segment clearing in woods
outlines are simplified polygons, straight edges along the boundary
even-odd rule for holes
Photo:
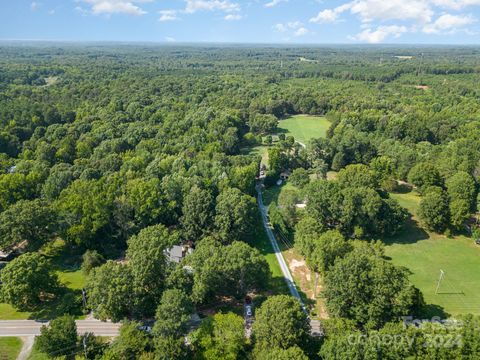
[[[278,130],[279,128],[279,133],[284,133],[288,136],[289,135],[293,136],[295,140],[307,145],[309,140],[313,138],[321,138],[326,136],[326,133],[331,123],[326,118],[322,116],[300,115],[295,115],[279,121]]]

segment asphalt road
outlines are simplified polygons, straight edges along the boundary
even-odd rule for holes
[[[305,306],[299,294],[295,284],[293,278],[281,252],[278,244],[268,220],[267,215],[267,210],[263,203],[260,187],[257,187],[257,199],[260,212],[262,217],[262,221],[268,236],[273,248],[275,255],[280,267],[290,292],[293,297],[297,298],[301,305],[305,312],[306,310]]]
[[[0,321],[0,337],[11,336],[26,337],[39,335],[41,326],[48,324],[45,322],[41,322],[33,320],[6,320],[4,321]],[[98,320],[76,320],[78,334],[83,334],[87,332],[91,332],[98,336],[114,336],[118,335],[118,330],[121,325],[120,323],[102,322]]]

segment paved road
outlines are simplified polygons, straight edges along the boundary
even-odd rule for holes
[[[287,265],[281,252],[278,244],[268,220],[267,215],[267,210],[263,203],[263,201],[260,187],[258,185],[257,190],[257,199],[260,212],[262,217],[262,221],[268,236],[273,248],[275,255],[280,267],[288,287],[292,296],[298,299],[305,312],[306,310],[305,306],[299,294],[295,284],[293,278]]]
[[[14,321],[0,321],[0,337],[10,336],[25,337],[39,335],[41,326],[47,324],[44,322],[40,322],[33,320],[16,320]],[[121,324],[108,322],[103,322],[96,320],[76,320],[77,330],[80,335],[86,332],[91,332],[98,336],[114,336],[118,335],[118,330]]]

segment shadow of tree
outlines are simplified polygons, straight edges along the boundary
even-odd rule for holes
[[[35,320],[49,320],[67,314],[78,317],[83,315],[82,306],[82,299],[81,290],[75,290],[63,287],[57,292],[57,296],[53,299],[49,300],[43,302],[33,309],[30,309],[31,313],[28,319]]]
[[[397,185],[394,192],[399,194],[403,194],[410,193],[412,190],[413,189],[411,185],[403,183],[401,183]]]
[[[451,314],[447,313],[443,307],[439,305],[435,304],[426,304],[420,309],[419,314],[422,318],[429,319],[433,318],[434,317],[438,317],[442,319],[446,319],[451,316],[449,315]]]
[[[404,227],[400,232],[395,235],[387,238],[383,241],[387,244],[392,244],[396,243],[403,244],[410,244],[415,243],[419,241],[428,239],[429,235],[419,224],[411,215],[407,220]]]

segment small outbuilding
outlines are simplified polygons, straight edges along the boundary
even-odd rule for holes
[[[291,172],[288,170],[286,171],[281,172],[280,177],[281,180],[284,181],[289,180],[287,179],[291,176]]]
[[[166,251],[166,254],[170,262],[180,263],[185,256],[192,253],[193,249],[189,246],[183,245],[174,245],[174,246]]]

